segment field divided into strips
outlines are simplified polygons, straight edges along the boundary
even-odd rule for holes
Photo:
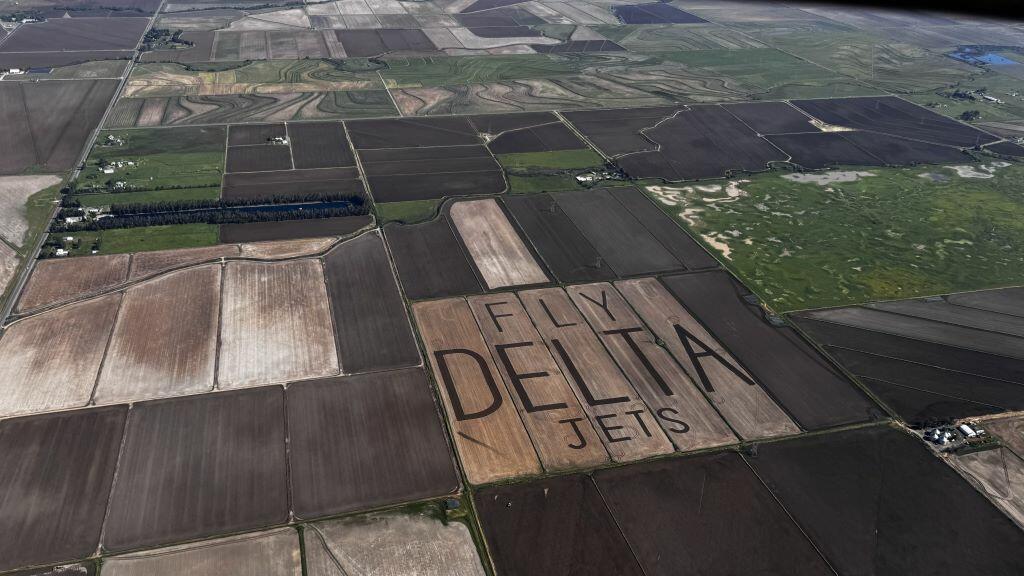
[[[647,329],[628,302],[610,283],[572,286],[566,289],[570,297],[645,402],[661,420],[663,429],[679,451],[688,451],[734,443],[736,437],[722,418],[708,403],[691,378],[665,347],[659,346],[654,335]]]
[[[0,356],[6,360],[0,365],[0,371],[3,393],[0,402],[0,413],[6,416],[83,406],[88,402],[94,388],[106,345],[121,299],[120,294],[114,294],[63,307],[45,314],[24,319],[8,326],[0,342]]]
[[[412,310],[438,386],[464,471],[471,484],[482,484],[508,478],[539,474],[541,469],[535,449],[511,401],[467,302],[463,298],[416,303]]]
[[[449,217],[488,289],[546,283],[548,278],[529,252],[494,199],[454,203],[449,213]]]
[[[778,401],[802,428],[812,430],[873,420],[879,417],[877,408],[832,365],[822,357],[790,327],[771,323],[765,311],[748,290],[724,271],[710,271],[697,274],[673,276],[663,280],[667,288],[730,350],[743,365]]]
[[[118,551],[285,523],[288,518],[288,488],[286,478],[284,395],[279,387],[257,389],[142,403],[132,408],[103,537],[104,549]]]
[[[118,85],[118,80],[87,80],[0,83],[0,123],[12,137],[4,138],[0,145],[0,175],[20,174],[30,169],[34,171],[62,172],[72,167],[91,132],[99,122]]]
[[[419,511],[414,508],[408,511],[381,512],[321,522],[306,527],[303,534],[307,575],[312,576],[332,576],[338,574],[339,567],[345,573],[357,573],[368,568],[403,573],[415,573],[424,576],[483,576],[487,574],[478,555],[473,534],[466,520],[441,521],[433,510]]]
[[[274,386],[3,420],[0,424],[0,442],[4,455],[18,459],[0,472],[3,493],[24,496],[0,502],[0,525],[7,534],[19,534],[0,543],[0,569],[94,557],[99,548],[105,555],[287,524],[292,515],[307,519],[454,494],[460,485],[425,374],[419,369],[294,384],[286,390]],[[175,574],[178,570],[224,563],[228,573],[249,554],[261,555],[271,563],[265,569],[299,566],[299,549],[285,538],[257,535],[137,553],[108,560],[105,569],[121,574]],[[333,555],[342,532],[321,525]],[[373,419],[383,415],[397,419],[394,426],[377,427]],[[381,460],[381,450],[406,456]],[[250,538],[265,544],[263,553],[254,550]],[[391,530],[385,525],[373,537],[385,538]],[[267,534],[298,534],[290,528]],[[410,539],[425,538],[424,534],[409,534]],[[43,495],[37,503],[30,495]]]
[[[499,375],[508,385],[510,395],[528,431],[545,470],[552,471],[595,467],[608,462],[608,452],[558,365],[550,353],[520,300],[513,294],[498,294],[469,298],[469,304],[494,359]]]
[[[796,425],[722,344],[655,279],[640,279],[620,282],[615,285],[649,327],[655,336],[661,340],[697,383],[713,404],[742,439],[750,439],[795,433],[799,430]]]
[[[500,167],[483,143],[476,129],[465,117],[353,121],[345,124],[357,154],[375,202],[385,202],[436,199],[448,196],[498,194],[506,189],[504,177]]]
[[[823,346],[825,350],[891,408],[903,420],[910,423],[922,423],[937,419],[955,419],[1024,409],[1024,395],[1021,390],[1024,379],[1024,321],[1020,314],[1024,300],[1021,289],[1013,288],[949,295],[931,298],[874,303],[856,307],[826,309],[794,313],[792,317],[798,326]]]
[[[221,269],[216,264],[179,271],[130,288],[125,293],[94,396],[96,402],[106,404],[115,402],[198,393],[212,390],[214,382],[221,279]]]
[[[5,537],[0,540],[0,570],[89,556],[97,550],[107,501],[113,479],[127,411],[123,405],[86,411],[61,413],[32,418],[11,419],[0,422],[0,450],[5,464],[0,469],[0,490],[5,496],[0,502],[0,521]]]
[[[129,255],[98,256],[91,260],[44,260],[36,263],[35,267],[18,300],[15,311],[21,313],[66,302],[83,297],[103,292],[123,282],[127,278],[129,263]]]
[[[653,278],[598,284],[543,289],[472,297],[416,303],[412,307],[456,434],[456,444],[473,485],[529,474],[523,444],[515,445],[524,425],[546,471],[587,467],[590,455],[563,451],[567,447],[578,451],[591,446],[594,431],[613,461],[626,462],[679,450],[688,451],[735,443],[736,439],[754,440],[876,419],[877,410],[789,328],[771,326],[747,305],[720,271],[665,278],[666,286]],[[574,396],[564,396],[566,383]]]
[[[29,23],[18,27],[0,46],[0,53],[23,52],[70,52],[81,51],[134,50],[139,40],[149,24],[149,18],[128,17],[124,18],[55,18],[40,22]]]
[[[293,379],[334,375],[340,371],[322,265],[318,260],[298,260],[278,263],[230,262],[225,270],[218,370],[218,384],[224,388],[244,387]]]
[[[658,419],[643,402],[619,368],[562,289],[551,288],[521,292],[520,298],[563,371],[576,388],[601,434],[613,460],[619,462],[638,460],[672,451],[672,445],[659,424]]]
[[[103,563],[105,573],[117,576],[172,576],[179,573],[210,569],[226,574],[259,572],[268,576],[301,576],[302,572],[299,536],[296,530],[289,528],[230,537],[198,543],[133,553],[107,558]]]
[[[924,568],[942,571],[968,569],[976,563],[992,573],[1010,574],[1020,569],[1021,561],[1013,551],[1024,538],[1008,519],[904,431],[887,427],[872,428],[760,444],[755,457],[729,452],[658,461],[598,471],[592,475],[571,475],[506,486],[486,487],[473,495],[490,554],[498,570],[507,573],[563,573],[571,567],[590,567],[594,572],[619,574],[746,573],[761,569],[790,574],[901,572]],[[976,519],[970,550],[933,549],[933,522]],[[842,524],[833,522],[836,511],[846,519]]]
[[[567,111],[565,117],[603,153],[613,158],[624,171],[635,178],[659,178],[670,182],[729,176],[738,172],[759,172],[768,169],[773,162],[788,161],[808,169],[842,165],[897,165],[962,162],[971,160],[960,149],[995,142],[997,138],[894,96],[792,101],[792,106],[778,102],[753,103],[628,110]]]
[[[343,365],[347,374],[419,366],[421,361],[397,283],[379,233],[371,233],[331,248],[339,239],[322,238],[216,246],[196,249],[40,262],[28,286],[48,299],[21,311],[0,342],[0,357],[6,358],[4,388],[8,393],[0,414],[15,414],[164,397],[337,375]],[[64,274],[92,272],[91,280],[80,285],[62,286]],[[54,326],[64,326],[54,341]]]
[[[398,502],[412,501],[455,493],[459,487],[459,478],[441,426],[427,379],[421,368],[299,383],[289,387],[286,393],[290,439],[289,461],[291,466],[292,506],[297,517],[310,518],[378,507]]]
[[[469,258],[464,252],[447,218],[442,215],[430,221],[409,225],[390,223],[382,227],[406,296],[411,300],[445,297],[467,294],[476,294],[483,291]]]
[[[340,244],[324,257],[325,274],[343,370],[347,373],[355,373],[416,366],[422,362],[398,285],[391,268],[380,232],[374,231]]]

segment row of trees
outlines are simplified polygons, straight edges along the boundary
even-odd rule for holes
[[[368,214],[368,208],[364,205],[357,206],[352,204],[341,207],[263,211],[246,211],[229,209],[116,216],[74,223],[54,222],[50,231],[55,233],[74,232],[167,225],[190,224],[224,224],[315,219]]]

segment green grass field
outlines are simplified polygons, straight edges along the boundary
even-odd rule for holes
[[[376,215],[381,224],[394,221],[409,224],[425,221],[434,218],[443,199],[433,199],[431,200],[422,200],[381,203],[375,204]]]
[[[219,187],[224,167],[225,126],[101,131],[96,143],[77,182],[79,192],[91,187],[104,188],[107,182],[123,181],[132,191],[157,190],[163,187],[191,187],[200,188]],[[117,168],[111,175],[101,172],[100,163],[116,161],[134,161],[136,166]],[[109,135],[123,140],[124,145],[107,145]]]
[[[752,95],[765,99],[817,97],[837,97],[873,94],[880,92],[852,79],[829,71],[819,66],[772,48],[752,48],[739,50],[720,49],[680,51],[660,54],[665,59],[732,79],[747,89]]]
[[[678,186],[671,190],[647,190],[669,214],[684,222],[691,220],[690,228],[771,307],[780,312],[1011,285],[1024,284],[1024,190],[1018,184],[1024,176],[1022,164],[996,170],[993,179],[959,177],[951,168],[931,167],[867,170],[874,174],[853,182],[825,184],[788,182],[779,172],[759,175],[737,185],[742,193],[729,195],[726,190]],[[726,186],[722,180],[701,185]]]
[[[220,198],[220,187],[207,187],[205,188],[191,188],[156,190],[122,193],[105,193],[76,195],[75,198],[85,207],[98,207],[113,206],[132,203],[150,203],[172,201],[203,200],[214,200]]]
[[[481,56],[388,58],[388,69],[381,72],[388,88],[421,87],[493,82],[522,79],[556,77],[574,73],[581,69],[575,58],[556,58],[539,55],[499,55]]]
[[[99,240],[98,254],[132,253],[137,252],[208,246],[219,243],[219,229],[218,225],[198,224],[179,225],[116,229],[93,232],[89,231],[72,233],[51,234],[51,237],[73,236],[80,240],[80,246],[71,252],[71,256],[89,255],[94,244]]]

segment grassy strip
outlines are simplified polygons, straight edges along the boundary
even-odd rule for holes
[[[97,207],[147,203],[199,200],[217,200],[220,196],[220,187],[207,187],[205,188],[195,188],[173,189],[118,193],[83,194],[73,197],[80,202],[83,207]]]
[[[219,240],[219,226],[204,224],[186,224],[180,225],[160,226],[51,234],[51,240],[58,240],[65,236],[72,236],[80,241],[78,248],[71,250],[71,256],[89,255],[98,240],[98,254],[113,254],[197,247],[215,245]]]
[[[375,205],[377,217],[381,224],[389,222],[400,222],[406,224],[410,224],[429,220],[437,213],[438,207],[442,201],[440,198],[430,200],[422,200],[381,203]]]

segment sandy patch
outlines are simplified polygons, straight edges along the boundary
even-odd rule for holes
[[[942,183],[950,181],[950,176],[943,174],[930,172],[926,172],[918,175],[918,177],[926,179],[935,182]]]
[[[34,175],[32,176],[14,176],[0,177],[0,237],[19,247],[23,245],[28,228],[25,205],[29,196],[46,188],[60,183],[60,178],[52,175]]]
[[[842,132],[855,131],[855,129],[843,126],[829,124],[813,118],[808,122],[823,132]]]
[[[835,183],[855,182],[862,178],[876,175],[872,172],[860,171],[829,171],[827,172],[813,174],[809,173],[796,173],[784,175],[781,178],[791,181],[801,183],[812,183],[824,186]]]
[[[14,275],[18,265],[19,261],[13,249],[5,243],[0,242],[0,293],[4,292],[8,284]]]
[[[384,576],[400,574],[415,574],[421,576],[481,576],[485,574],[470,533],[465,524],[451,521],[446,525],[426,515],[408,515],[386,512],[318,523],[309,526],[305,532],[308,572],[311,576],[350,574],[364,576]]]
[[[449,29],[452,35],[460,41],[464,47],[472,49],[482,49],[495,48],[518,44],[543,44],[554,45],[562,43],[558,40],[553,38],[541,37],[517,37],[495,38],[487,38],[478,36],[467,28],[459,27]]]
[[[989,164],[981,164],[977,166],[963,165],[946,166],[945,168],[954,170],[959,177],[964,178],[989,179],[993,178],[998,169],[1011,166],[1010,162],[996,161]]]

